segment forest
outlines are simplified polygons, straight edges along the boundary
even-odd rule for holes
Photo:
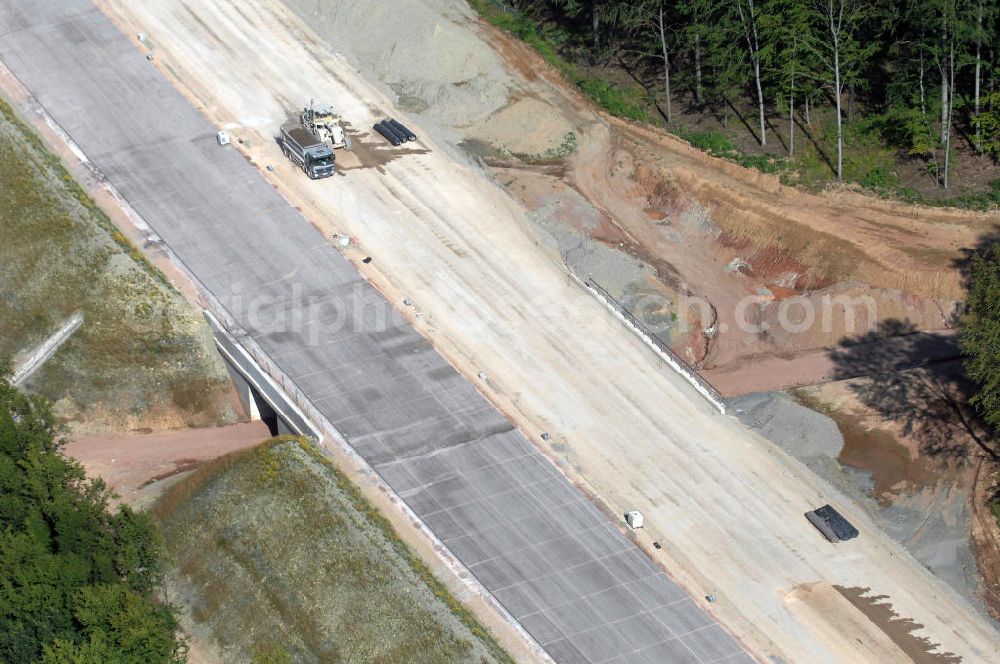
[[[163,595],[159,534],[149,517],[124,505],[111,509],[112,495],[101,480],[88,479],[81,464],[62,455],[59,426],[48,401],[22,393],[8,383],[9,365],[0,358],[0,662],[155,664],[179,664],[186,661],[186,644],[176,636],[177,625],[173,607],[161,600]]]
[[[665,124],[684,137],[684,126],[693,113],[717,117],[724,129],[740,121],[737,130],[753,137],[754,151],[794,159],[808,141],[821,153],[831,180],[868,179],[870,188],[889,183],[885,165],[873,162],[863,172],[848,173],[851,149],[874,138],[898,163],[913,165],[943,196],[977,184],[955,180],[955,159],[966,158],[981,164],[974,174],[994,188],[991,205],[1000,200],[1000,173],[994,166],[1000,154],[1000,99],[995,42],[1000,14],[996,3],[985,0],[892,0],[876,3],[865,0],[630,0],[515,0],[505,5],[473,2],[487,18],[544,51],[551,49],[583,71],[599,72],[614,68],[629,73]],[[608,84],[581,73],[575,82],[593,99],[612,113],[643,120],[627,81]],[[711,142],[697,136],[692,142],[711,151]],[[816,116],[824,118],[817,129]]]

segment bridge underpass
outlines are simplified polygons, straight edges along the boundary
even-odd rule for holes
[[[267,425],[272,435],[295,435],[308,437],[317,443],[323,443],[323,435],[319,427],[304,414],[284,390],[239,343],[213,314],[206,310],[204,316],[212,332],[217,348],[224,360],[243,407],[251,420],[259,420]]]
[[[214,294],[223,314],[234,322],[215,338],[234,370],[284,425],[323,437],[309,422],[325,422],[363,458],[489,593],[557,662],[751,661],[727,632],[661,570],[573,485],[461,375],[456,372],[236,150],[218,148],[213,128],[88,0],[0,0],[0,57],[103,178],[155,232],[207,294]],[[275,329],[254,316],[263,297],[269,311],[281,311],[302,324]],[[281,399],[259,375],[280,386],[287,398]],[[241,349],[256,362],[257,368],[242,365]],[[385,312],[381,319],[371,319],[370,311]],[[299,409],[282,409],[286,400]]]

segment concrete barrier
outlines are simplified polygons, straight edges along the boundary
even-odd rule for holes
[[[661,341],[627,310],[599,285],[591,279],[581,280],[574,275],[570,275],[602,303],[633,332],[643,340],[650,348],[720,412],[725,415],[726,409],[722,395],[690,365]]]
[[[261,366],[242,345],[238,342],[212,313],[206,310],[204,316],[213,334],[218,350],[226,360],[232,370],[239,374],[254,392],[254,396],[263,400],[291,433],[308,437],[319,443],[323,442],[323,434],[320,426],[312,422],[285,391]]]

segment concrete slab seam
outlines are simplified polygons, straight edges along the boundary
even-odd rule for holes
[[[319,436],[322,446],[327,447],[327,439],[336,440],[341,449],[390,499],[430,542],[437,556],[462,584],[481,597],[510,625],[534,655],[543,661],[554,662],[552,658],[500,602],[447,548],[365,459],[353,447],[336,427],[314,407],[298,388],[289,389],[287,376],[274,365],[252,337],[233,318],[206,286],[152,228],[91,160],[81,148],[44,108],[19,77],[0,59],[0,65],[25,91],[25,102],[46,124],[90,173],[94,179],[112,198],[136,229],[144,235],[148,245],[155,245],[163,251],[164,255],[193,285],[202,303],[204,313],[214,316],[233,338],[236,343],[261,369],[263,374],[274,380],[276,375],[283,392],[292,397],[291,403],[309,415],[306,419],[318,424],[330,436]]]

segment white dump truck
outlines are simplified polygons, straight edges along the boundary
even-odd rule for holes
[[[351,149],[350,138],[346,136],[332,107],[328,105],[322,105],[315,107],[310,103],[310,107],[304,108],[300,116],[300,123],[322,141],[327,144],[333,149]]]

